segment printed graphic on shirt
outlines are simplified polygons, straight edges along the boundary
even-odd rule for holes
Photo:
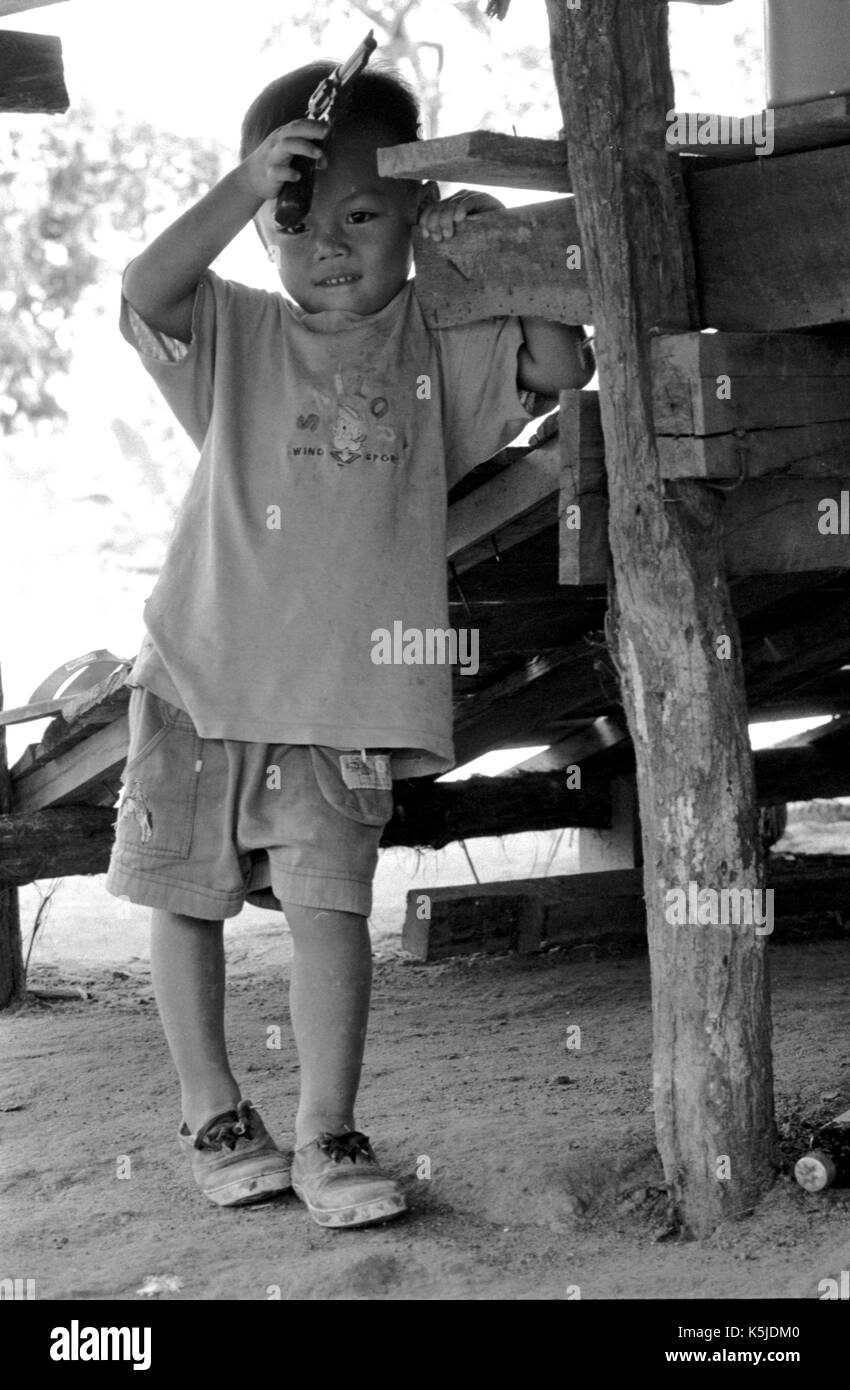
[[[298,438],[289,445],[292,458],[315,458],[327,456],[334,459],[340,468],[360,462],[371,463],[399,463],[400,456],[396,448],[396,431],[389,422],[391,407],[387,396],[378,389],[372,389],[363,381],[356,390],[346,390],[341,373],[335,373],[336,395],[313,388],[296,417]],[[314,436],[309,442],[302,442],[305,433]]]

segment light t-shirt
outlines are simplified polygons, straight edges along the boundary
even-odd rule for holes
[[[441,330],[427,327],[411,279],[383,309],[365,317],[344,309],[308,313],[281,295],[242,286],[206,272],[196,290],[190,346],[155,332],[122,300],[121,329],[200,452],[199,463],[177,517],[161,573],[145,607],[146,638],[130,679],[189,712],[201,737],[391,750],[394,778],[445,772],[453,764],[451,675],[445,644],[427,642],[427,632],[448,629],[446,558],[446,489],[513,439],[551,401],[516,388],[520,322],[506,317]],[[405,663],[405,652],[431,653],[431,662]],[[397,640],[421,632],[423,643]]]

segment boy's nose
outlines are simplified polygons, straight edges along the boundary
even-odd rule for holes
[[[317,229],[314,235],[314,255],[316,259],[323,259],[345,253],[345,249],[343,239],[339,234],[329,230],[324,231]]]

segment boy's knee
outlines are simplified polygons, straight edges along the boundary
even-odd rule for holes
[[[333,933],[358,934],[368,931],[366,918],[362,915],[336,910],[321,909],[283,903],[282,907],[286,920],[294,939],[320,933],[326,936]]]

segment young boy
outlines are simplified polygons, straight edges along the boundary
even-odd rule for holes
[[[181,1141],[202,1192],[221,1206],[241,1205],[280,1195],[292,1185],[319,1225],[352,1227],[386,1220],[406,1209],[401,1186],[382,1171],[354,1116],[369,1009],[371,954],[367,922],[381,830],[392,813],[392,780],[445,772],[453,763],[450,667],[375,663],[375,630],[447,628],[445,515],[447,486],[504,446],[563,389],[585,385],[593,369],[579,329],[535,320],[497,319],[443,331],[426,328],[410,273],[412,227],[440,240],[471,213],[500,204],[480,193],[440,201],[436,184],[378,178],[376,149],[418,139],[417,100],[394,74],[372,68],[355,78],[334,131],[300,115],[331,63],[314,63],[270,85],[251,106],[243,125],[242,162],[132,262],[125,275],[121,327],[200,452],[199,464],[179,513],[162,572],[145,609],[147,633],[131,677],[131,739],[107,888],[153,908],[152,971],[155,994],[182,1091]],[[246,899],[284,910],[294,946],[290,1002],[301,1076],[294,1156],[279,1150],[232,1074],[225,1045],[223,919],[238,914]],[[224,281],[207,267],[252,219],[290,299]],[[315,196],[303,223],[283,233],[274,222],[275,202],[296,154],[316,160]]]

